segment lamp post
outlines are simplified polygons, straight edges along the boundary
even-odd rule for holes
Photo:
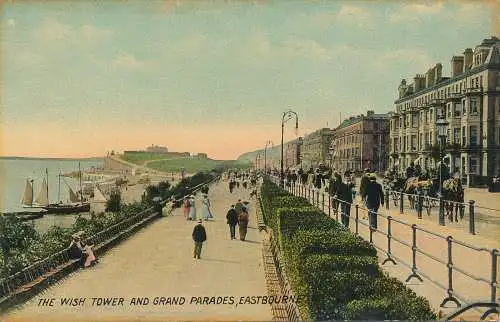
[[[443,196],[442,192],[443,190],[442,183],[443,185],[442,179],[443,159],[444,155],[445,141],[447,134],[448,127],[449,123],[445,118],[442,111],[440,118],[436,122],[437,131],[440,139],[440,151],[439,174],[439,198],[440,202],[439,211],[439,224],[445,226],[444,217],[444,211]]]
[[[264,173],[268,174],[267,173],[267,148],[270,143],[274,148],[274,143],[270,140],[268,140],[265,145],[264,154]]]
[[[283,113],[281,125],[282,129],[281,136],[281,150],[280,171],[280,185],[283,189],[284,185],[284,175],[283,152],[284,146],[283,142],[284,136],[284,124],[295,116],[296,124],[295,129],[298,130],[298,114],[290,109]]]

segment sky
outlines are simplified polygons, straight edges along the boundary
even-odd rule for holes
[[[299,115],[299,137],[320,128],[338,126],[340,119],[374,110],[378,113],[391,112],[401,78],[412,79],[415,74],[424,72],[440,61],[443,65],[443,76],[449,76],[451,57],[493,35],[500,36],[500,1],[432,1],[406,2],[386,1],[198,1],[71,1],[20,1],[3,5],[1,20],[1,63],[0,156],[74,157],[104,156],[108,151],[138,150],[154,144],[168,147],[172,151],[205,152],[213,159],[235,159],[242,153],[263,148],[268,140],[280,143],[282,113],[290,108]],[[285,124],[285,141],[295,138],[294,121]]]

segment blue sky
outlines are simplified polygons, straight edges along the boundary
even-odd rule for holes
[[[392,109],[397,87],[402,78],[410,78],[441,61],[444,74],[448,76],[451,56],[461,54],[465,48],[475,46],[495,32],[492,27],[492,2],[468,1],[439,2],[301,1],[218,2],[196,1],[110,2],[22,2],[4,5],[2,17],[2,143],[1,155],[74,156],[103,155],[109,150],[139,149],[153,143],[167,146],[172,150],[206,152],[213,158],[236,158],[239,154],[262,147],[268,139],[279,142],[281,113],[290,107],[300,115],[299,136],[321,127],[338,125],[340,112],[343,117],[366,112],[369,108],[384,113]],[[286,140],[294,137],[291,125],[286,131]]]

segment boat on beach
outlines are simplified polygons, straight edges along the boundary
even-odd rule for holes
[[[80,186],[80,195],[79,197],[63,177],[63,180],[67,187],[69,192],[70,202],[68,203],[63,203],[60,199],[60,190],[62,174],[59,174],[58,199],[58,203],[48,203],[48,184],[47,187],[47,195],[46,204],[42,208],[46,210],[48,214],[68,214],[86,212],[90,211],[90,203],[83,201],[82,191]],[[81,171],[79,171],[80,175],[80,185],[81,187]],[[48,183],[48,170],[46,168],[47,179]],[[45,199],[41,199],[40,202],[45,202]]]
[[[23,222],[42,218],[47,212],[47,210],[43,209],[42,210],[36,211],[29,211],[11,212],[3,213],[4,216],[9,217],[14,216],[18,218],[19,220]]]

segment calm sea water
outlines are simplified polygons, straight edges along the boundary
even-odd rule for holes
[[[38,194],[43,180],[46,176],[45,169],[48,169],[49,202],[53,203],[58,202],[59,173],[68,173],[74,171],[78,171],[78,165],[79,161],[82,170],[89,169],[93,166],[102,168],[104,159],[80,160],[29,159],[0,159],[0,212],[26,211],[30,209],[22,208],[21,203],[22,197],[27,179],[33,179],[34,191],[34,199]],[[46,231],[51,225],[59,225],[65,227],[71,226],[77,216],[74,215],[46,215],[41,219],[37,219],[32,222],[37,230],[41,232]],[[60,200],[65,201],[69,200],[69,192],[63,180],[61,178]],[[64,177],[64,179],[72,188],[76,192],[79,188],[79,184],[78,180]]]

